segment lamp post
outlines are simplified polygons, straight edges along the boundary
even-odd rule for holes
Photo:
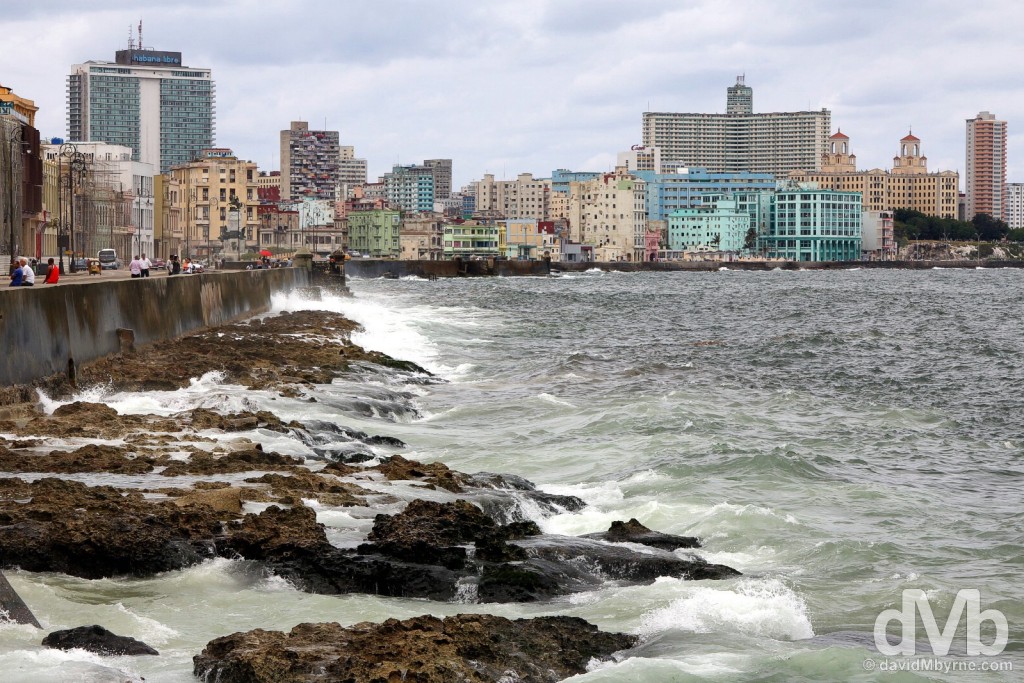
[[[68,191],[69,212],[70,216],[68,242],[71,253],[70,262],[70,271],[73,273],[77,272],[77,265],[75,257],[75,235],[74,231],[75,225],[75,191],[76,185],[75,176],[81,177],[85,173],[86,167],[85,155],[77,150],[77,146],[72,143],[63,143],[59,149],[60,157],[68,159],[68,172],[66,178],[66,184]]]
[[[213,262],[211,250],[210,236],[214,212],[218,209],[219,201],[216,196],[209,196],[207,200],[208,204],[206,211],[206,223],[204,233],[204,237],[206,244],[206,259],[211,267]],[[219,222],[219,214],[218,219]]]
[[[230,222],[233,227],[231,233],[235,248],[236,260],[240,260],[241,249],[239,240],[241,239],[240,228],[240,212],[242,207],[242,203],[236,194],[232,194],[229,201],[229,212]]]

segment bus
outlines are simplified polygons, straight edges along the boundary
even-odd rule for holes
[[[116,251],[113,249],[102,249],[98,251],[97,256],[101,269],[118,269],[119,265],[117,258]]]

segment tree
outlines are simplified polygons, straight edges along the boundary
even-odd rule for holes
[[[757,241],[757,231],[754,227],[750,227],[746,233],[745,238],[744,244],[744,248],[749,251],[755,250]]]
[[[716,234],[711,240],[711,244],[716,250],[719,248],[721,241],[721,234]]]
[[[996,241],[1002,239],[1009,231],[1009,226],[1001,220],[995,219],[991,216],[983,213],[979,213],[974,216],[971,222],[980,238],[987,241]]]

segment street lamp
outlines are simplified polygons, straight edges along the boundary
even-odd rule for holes
[[[230,206],[229,211],[230,221],[233,227],[231,233],[225,233],[233,240],[236,254],[236,260],[240,260],[241,249],[240,244],[241,235],[240,228],[240,212],[243,204],[236,194],[232,194],[229,201]]]
[[[74,233],[75,221],[74,217],[75,201],[75,176],[81,177],[86,172],[86,155],[78,151],[77,146],[72,143],[63,143],[59,149],[60,158],[68,158],[68,172],[66,178],[66,185],[69,196],[68,200],[70,217],[68,243],[71,252],[70,263],[70,271],[73,273],[77,272],[77,266],[75,258],[75,246]]]

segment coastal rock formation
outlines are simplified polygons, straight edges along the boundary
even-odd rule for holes
[[[112,656],[137,655],[159,655],[157,651],[145,643],[130,637],[117,635],[98,625],[77,627],[72,629],[55,631],[46,636],[42,642],[43,646],[60,650],[82,649],[102,655]]]
[[[697,538],[671,535],[651,530],[632,517],[628,522],[614,521],[606,532],[587,534],[583,537],[593,538],[616,543],[628,542],[635,543],[670,551],[681,548],[697,548],[702,546]]]
[[[110,486],[89,487],[74,481],[46,478],[29,483],[16,479],[0,479],[0,568],[17,566],[30,571],[55,571],[85,578],[98,578],[120,575],[144,576],[189,566],[213,555],[211,541],[220,531],[221,522],[217,513],[208,506],[179,507],[168,501],[152,502],[136,492],[125,493]]]
[[[637,639],[632,635],[602,632],[582,619],[570,617],[547,617],[512,620],[490,615],[459,615],[440,619],[428,615],[404,620],[390,619],[380,624],[360,623],[347,628],[335,623],[300,624],[287,633],[257,629],[212,640],[193,660],[195,677],[227,683],[245,683],[345,681],[352,683],[403,681],[425,683],[459,682],[552,683],[584,672],[591,659],[607,659],[614,653],[634,646]]]

